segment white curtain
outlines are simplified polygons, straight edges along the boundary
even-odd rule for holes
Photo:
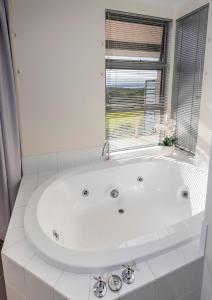
[[[7,4],[6,0],[0,0],[0,240],[4,239],[11,214],[14,204],[17,192],[21,177],[21,161],[20,140],[18,127],[17,108],[15,86],[11,51],[9,33]]]

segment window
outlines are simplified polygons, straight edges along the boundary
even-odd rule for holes
[[[204,61],[206,39],[208,12],[208,5],[207,5],[177,20],[176,35],[175,64],[175,72],[172,109],[173,116],[176,120],[176,145],[180,148],[192,154],[195,154],[197,141],[200,107],[202,84]]]
[[[155,18],[149,18],[138,15],[131,14],[114,11],[106,11],[106,133],[109,144],[109,151],[113,152],[150,146],[158,145],[160,141],[160,136],[155,131],[155,125],[163,123],[166,111],[166,101],[165,82],[167,71],[167,42],[169,21]]]

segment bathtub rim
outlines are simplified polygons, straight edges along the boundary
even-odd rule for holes
[[[108,249],[99,251],[79,250],[69,249],[57,244],[44,233],[36,217],[38,215],[35,212],[37,208],[39,199],[47,187],[61,179],[62,177],[79,175],[79,174],[124,165],[143,162],[153,160],[164,160],[173,162],[193,169],[201,173],[206,174],[208,173],[186,162],[177,161],[173,158],[161,157],[144,157],[146,158],[124,159],[117,161],[106,161],[90,165],[73,168],[62,172],[52,177],[35,190],[28,202],[24,217],[24,228],[27,239],[36,251],[43,259],[61,269],[78,273],[86,273],[110,270],[133,260],[139,261],[145,260],[164,252],[170,251],[180,245],[185,244],[198,237],[201,232],[194,230],[193,225],[194,222],[201,227],[203,216],[203,212],[173,225],[168,227],[175,229],[173,233],[169,233],[168,235],[156,240],[151,240],[146,243],[122,248]],[[184,230],[177,230],[178,226],[183,227]],[[131,257],[131,251],[133,251],[133,259]]]

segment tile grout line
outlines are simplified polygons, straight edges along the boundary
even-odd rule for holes
[[[12,247],[18,244],[18,243],[23,241],[24,239],[25,241],[25,237],[24,237],[19,240],[15,242],[11,245],[5,248],[2,249],[6,251],[8,250]],[[20,228],[24,228],[22,227],[17,227]]]
[[[28,291],[27,286],[26,275],[26,271],[27,271],[25,267],[29,264],[29,263],[36,255],[36,253],[33,253],[32,257],[28,260],[24,266],[22,266],[24,274],[24,280],[25,290],[26,294],[25,297],[28,298]]]
[[[62,277],[64,275],[65,271],[61,270],[61,272],[54,284],[53,288],[52,286],[53,290],[53,297],[55,300],[55,292],[57,292],[59,291],[56,291],[56,286]],[[63,297],[65,295],[63,295],[59,292],[59,295],[60,293]]]
[[[22,208],[27,206],[27,204],[25,204],[18,206],[14,206],[14,210],[16,208]]]
[[[150,271],[154,278],[154,282],[155,281],[157,280],[157,276],[156,275],[152,269],[147,259],[146,263]]]
[[[7,286],[14,290],[17,295],[22,297],[23,299],[23,296],[25,300],[26,299],[26,295],[22,294],[23,293],[18,290],[17,289],[17,288],[12,285],[8,284],[6,285],[6,281],[5,283],[5,288],[7,293],[7,288],[6,287]]]
[[[88,295],[87,299],[89,300],[90,299],[91,285],[91,273],[90,276],[88,289]]]

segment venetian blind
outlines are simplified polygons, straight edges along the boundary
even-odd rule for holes
[[[155,18],[149,18],[139,15],[130,14],[114,11],[106,11],[106,132],[109,143],[109,151],[113,152],[130,149],[157,145],[160,141],[160,136],[155,131],[155,126],[164,122],[164,118],[166,111],[166,87],[167,65],[167,52],[169,21]]]
[[[175,69],[173,101],[172,107],[173,115],[176,120],[176,145],[180,148],[194,155],[196,148],[198,134],[198,130],[201,96],[204,61],[207,29],[208,9],[208,5],[207,5],[177,20],[176,29]]]

